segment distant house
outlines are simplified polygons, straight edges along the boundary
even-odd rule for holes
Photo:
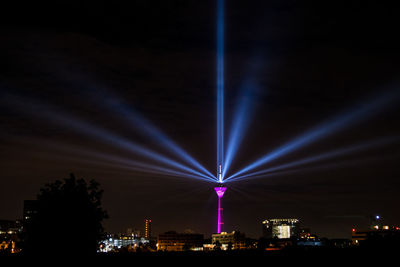
[[[204,241],[204,234],[186,233],[178,233],[174,231],[170,231],[159,235],[158,238],[157,249],[160,251],[176,251],[197,250],[202,250]]]
[[[231,245],[231,249],[243,249],[247,248],[246,243],[245,235],[243,233],[236,231],[234,231],[230,233],[224,232],[219,233],[221,234],[212,234],[212,244],[220,244],[222,249],[227,249],[229,245],[230,247]]]

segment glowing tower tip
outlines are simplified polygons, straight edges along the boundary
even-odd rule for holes
[[[216,192],[218,197],[221,198],[222,198],[227,188],[225,187],[221,187],[219,186],[214,188]]]
[[[223,183],[222,174],[222,166],[220,163],[218,170],[218,183],[222,184]]]

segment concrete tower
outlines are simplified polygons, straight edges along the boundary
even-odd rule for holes
[[[222,187],[222,185],[218,187],[216,187],[214,188],[216,193],[218,197],[218,214],[217,229],[217,233],[221,233],[223,226],[222,214],[223,210],[221,204],[221,200],[227,188],[226,187]]]

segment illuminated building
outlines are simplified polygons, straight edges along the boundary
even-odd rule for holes
[[[11,220],[0,220],[0,234],[16,234],[21,232],[22,228],[21,222],[18,220],[15,221]]]
[[[400,227],[384,225],[383,218],[379,215],[370,216],[369,229],[360,229],[352,228],[352,245],[358,245],[369,242],[373,240],[381,239],[382,240],[388,240],[394,237],[400,239]]]
[[[297,236],[301,239],[310,239],[308,238],[312,237],[311,232],[309,228],[301,228],[299,232],[299,236]]]
[[[294,237],[297,237],[299,233],[299,224],[300,224],[298,219],[268,219],[262,222],[263,226],[263,237],[266,238],[271,238],[286,239]]]
[[[151,237],[151,219],[146,219],[145,222],[145,234],[144,238],[146,239],[150,239]]]
[[[20,248],[16,247],[17,242],[18,243],[19,239],[19,235],[22,231],[22,225],[20,221],[0,220],[0,253],[2,250],[7,251],[10,253],[15,253],[20,251]]]
[[[145,245],[149,244],[149,240],[148,240],[144,238],[138,238],[128,234],[127,235],[121,234],[118,235],[109,235],[108,234],[107,239],[100,241],[99,253],[100,252],[108,252],[115,251],[119,249],[127,247],[130,248],[136,248],[140,246],[141,245]]]
[[[378,230],[383,228],[383,220],[380,215],[375,215],[371,217],[370,224],[370,229],[373,230]]]
[[[400,240],[400,227],[388,226],[382,226],[380,229],[376,228],[365,230],[358,230],[354,228],[352,230],[352,244],[355,245],[361,245],[366,242],[374,240],[390,240],[391,238],[395,238],[396,240]]]
[[[204,237],[202,234],[188,233],[178,233],[174,231],[170,231],[159,235],[158,238],[157,250],[164,251],[175,251],[198,250],[203,250]]]
[[[140,236],[140,231],[136,229],[128,228],[126,232],[127,235],[130,236],[134,237],[135,238],[139,238]]]
[[[245,236],[244,234],[237,231],[234,231],[230,233],[224,232],[222,232],[218,234],[212,234],[212,244],[215,245],[219,244],[220,245],[222,250],[226,250],[228,247],[228,245],[232,245],[232,249],[245,249],[246,247],[245,240]]]
[[[34,216],[37,212],[38,207],[37,206],[38,204],[37,200],[24,200],[23,213],[23,218],[24,222],[27,222],[31,220],[32,216]]]
[[[322,241],[318,239],[303,239],[298,241],[297,240],[296,245],[299,246],[312,247],[321,246],[323,245]]]

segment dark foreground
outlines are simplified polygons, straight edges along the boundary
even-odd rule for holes
[[[259,251],[255,250],[241,251],[186,252],[153,252],[131,253],[116,253],[98,254],[84,257],[73,253],[68,253],[61,255],[27,255],[22,254],[4,255],[0,255],[0,262],[11,261],[11,262],[26,261],[30,262],[39,260],[44,262],[48,261],[52,263],[73,262],[80,263],[84,261],[88,263],[98,265],[106,265],[120,263],[132,263],[145,262],[153,264],[176,264],[188,266],[203,264],[223,264],[229,262],[233,263],[265,265],[267,263],[284,263],[284,262],[308,264],[316,263],[325,265],[334,263],[339,264],[368,262],[372,260],[382,263],[399,258],[400,252],[398,248],[389,249],[371,248],[366,249],[354,248],[325,248],[291,248],[278,251]]]

